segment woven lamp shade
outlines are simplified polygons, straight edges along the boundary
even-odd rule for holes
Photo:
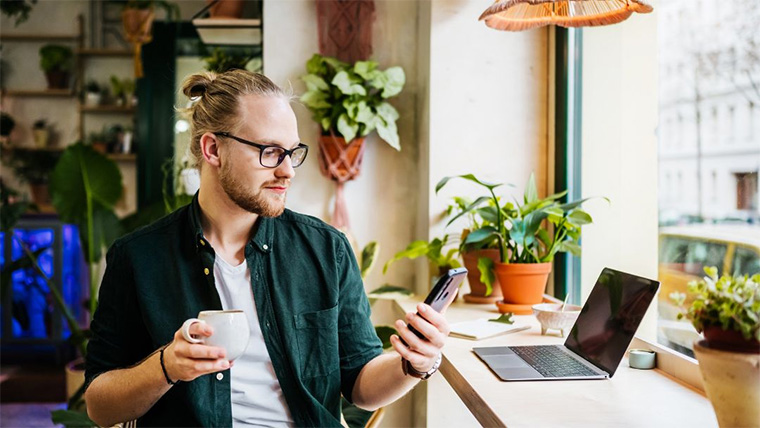
[[[642,0],[498,0],[483,12],[479,19],[484,21],[487,26],[498,30],[511,31],[521,31],[548,25],[558,25],[564,27],[578,27],[608,25],[618,23],[628,18],[633,12],[644,13],[652,12],[653,8]]]

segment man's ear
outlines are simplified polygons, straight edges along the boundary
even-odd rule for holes
[[[200,147],[202,156],[204,162],[212,166],[217,167],[221,167],[220,152],[220,142],[217,136],[210,132],[205,132],[200,139]]]

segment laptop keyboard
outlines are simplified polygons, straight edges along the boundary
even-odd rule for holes
[[[511,350],[540,373],[543,377],[563,377],[592,376],[598,374],[573,358],[555,346],[547,345],[541,345],[537,346],[530,346],[510,347]]]

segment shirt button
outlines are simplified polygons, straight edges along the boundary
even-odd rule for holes
[[[210,272],[208,268],[204,268],[204,274],[208,276]]]
[[[266,250],[270,247],[266,244],[265,244],[261,246],[263,247],[262,248],[265,250]]]
[[[202,239],[199,241],[202,246],[205,246],[206,244],[206,242]]]
[[[216,378],[219,381],[221,381],[224,377],[223,373],[217,373]]]

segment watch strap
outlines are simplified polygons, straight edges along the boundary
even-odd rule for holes
[[[442,360],[442,356],[440,353],[437,359],[432,368],[425,372],[421,372],[415,369],[408,360],[402,358],[402,370],[405,375],[414,377],[422,380],[426,380],[430,378],[433,374],[437,372],[440,366]]]

